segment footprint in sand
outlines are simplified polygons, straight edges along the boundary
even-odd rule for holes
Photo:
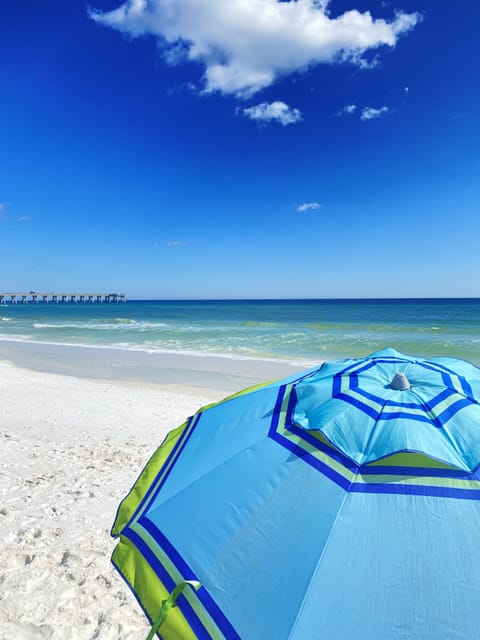
[[[13,638],[20,638],[23,640],[48,640],[52,637],[54,630],[50,625],[44,624],[37,625],[32,623],[22,623],[18,622],[9,624],[11,632],[8,637]]]

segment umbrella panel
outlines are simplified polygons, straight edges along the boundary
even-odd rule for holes
[[[265,640],[367,637],[372,639],[416,637],[424,640],[480,637],[480,614],[476,614],[479,590],[475,583],[475,567],[479,566],[480,554],[473,542],[480,523],[480,488],[476,473],[463,471],[417,452],[395,452],[367,465],[358,465],[321,434],[300,427],[294,416],[297,380],[291,379],[201,411],[172,437],[121,507],[114,531],[121,538],[113,559],[152,619],[160,606],[150,595],[171,591],[183,579],[199,579],[202,589],[182,595],[161,633],[165,640],[199,638]]]

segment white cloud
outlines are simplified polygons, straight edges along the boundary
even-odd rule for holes
[[[316,210],[320,208],[321,208],[321,204],[317,202],[311,202],[307,203],[304,203],[298,206],[297,209],[298,212],[304,212],[310,210]]]
[[[168,241],[167,244],[168,247],[182,247],[186,246],[186,243],[182,241],[174,240],[172,241]]]
[[[348,115],[352,115],[357,111],[358,107],[356,104],[348,104],[343,107],[340,111],[339,111],[334,115],[341,116],[346,114]]]
[[[378,118],[388,113],[390,109],[386,106],[385,106],[378,108],[367,107],[363,108],[362,112],[360,117],[362,121],[366,121]]]
[[[297,108],[291,108],[285,103],[281,101],[275,101],[271,103],[265,102],[242,110],[244,115],[253,120],[261,122],[265,122],[276,121],[284,126],[298,122],[302,120],[302,114]]]
[[[17,218],[18,223],[19,222],[23,222],[30,221],[32,219],[31,216],[24,215]]]
[[[97,22],[111,27],[135,37],[149,34],[156,36],[167,60],[176,64],[182,59],[200,63],[204,69],[204,90],[208,92],[217,91],[245,98],[274,83],[277,78],[322,63],[350,62],[362,68],[374,65],[363,54],[382,46],[394,47],[401,35],[411,30],[421,19],[420,14],[399,12],[389,21],[373,18],[369,11],[362,12],[353,9],[333,18],[327,10],[331,0],[300,0],[285,2],[273,0],[127,0],[119,8],[106,12],[89,9],[89,16]]]

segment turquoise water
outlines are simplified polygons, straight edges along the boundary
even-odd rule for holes
[[[342,357],[360,357],[385,347],[392,347],[407,354],[425,356],[447,355],[467,359],[480,366],[480,299],[414,300],[299,300],[277,301],[129,301],[117,304],[8,304],[0,307],[0,340],[106,347],[122,350],[217,355],[233,358],[281,359],[301,363],[314,363],[321,360]]]

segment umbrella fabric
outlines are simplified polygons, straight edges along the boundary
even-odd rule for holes
[[[201,410],[165,439],[120,507],[111,533],[119,538],[112,560],[152,621],[170,592],[184,580],[198,580],[202,585],[197,591],[185,589],[158,632],[164,640],[216,639],[269,640],[384,640],[393,639],[444,640],[480,638],[480,546],[479,541],[480,522],[480,370],[468,363],[443,357],[428,361],[385,350],[363,359],[332,362],[287,379],[244,392]]]

